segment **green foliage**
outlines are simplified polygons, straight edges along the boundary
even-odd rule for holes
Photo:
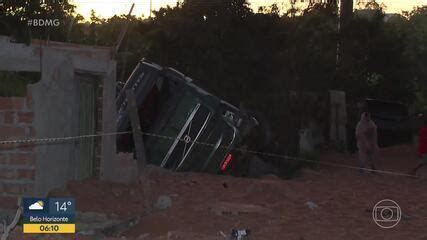
[[[19,97],[26,96],[26,92],[28,84],[32,84],[38,82],[41,77],[39,73],[27,72],[0,72],[0,96],[4,97],[19,96]]]
[[[16,41],[29,43],[31,38],[44,39],[48,39],[60,41],[66,40],[67,30],[69,25],[73,20],[75,5],[70,4],[68,0],[54,1],[47,1],[42,5],[40,1],[28,0],[4,0],[0,2],[0,35],[8,35],[13,37]],[[60,27],[29,27],[26,22],[30,19],[60,19]]]
[[[359,17],[356,13],[356,16],[342,35],[343,46],[342,64],[339,70],[338,75],[341,82],[338,87],[346,91],[352,99],[367,97],[399,101],[410,104],[414,101],[414,94],[415,86],[413,76],[411,69],[411,62],[405,53],[408,43],[406,25],[408,24],[404,18],[399,18],[385,22],[384,13],[379,10],[369,10],[369,15],[362,11]]]
[[[421,91],[425,94],[427,91],[427,33],[427,5],[416,9],[409,14],[408,24],[406,25],[407,29],[407,46],[406,51],[407,57],[411,64],[411,70],[415,83],[418,87],[418,91]]]
[[[427,7],[421,7],[404,16],[387,18],[380,5],[371,4],[355,14],[338,32],[337,6],[329,4],[315,4],[304,10],[295,9],[298,14],[288,12],[282,15],[277,5],[265,7],[254,13],[245,0],[188,0],[173,7],[166,7],[154,12],[154,17],[146,19],[131,17],[128,32],[116,58],[118,62],[118,80],[125,80],[139,59],[144,57],[160,64],[173,67],[192,77],[196,83],[218,96],[236,105],[243,105],[252,110],[263,112],[274,130],[280,138],[275,140],[287,147],[286,151],[297,151],[297,146],[291,146],[297,138],[302,111],[291,104],[288,91],[307,91],[324,92],[331,89],[340,89],[346,91],[350,105],[362,98],[369,97],[403,102],[409,104],[416,102],[421,107],[426,104],[427,78]],[[8,18],[0,20],[0,34],[11,34],[16,29],[27,28],[17,24],[18,20],[40,11],[44,12],[55,11],[67,23],[66,27],[61,27],[55,36],[57,40],[66,39],[73,42],[103,46],[114,46],[120,32],[126,21],[126,16],[115,16],[108,19],[99,18],[93,11],[90,23],[82,23],[82,17],[73,13],[73,6],[65,2],[62,10],[51,10],[47,7],[39,8],[24,1],[18,7],[12,8],[6,4],[0,5]],[[41,30],[38,34],[32,33],[33,37],[45,37]]]
[[[416,95],[417,100],[416,103],[416,111],[419,112],[427,112],[427,92],[425,91],[418,91]]]

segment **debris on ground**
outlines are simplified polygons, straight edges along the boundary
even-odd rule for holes
[[[170,240],[174,239],[193,240],[229,240],[232,229],[251,229],[249,239],[262,240],[304,240],[326,239],[331,240],[354,239],[363,239],[367,240],[382,239],[396,240],[407,239],[415,240],[427,237],[425,229],[427,222],[427,195],[425,179],[379,174],[359,175],[357,170],[332,167],[320,164],[314,169],[305,171],[297,178],[286,180],[271,175],[257,179],[242,178],[195,173],[176,173],[160,170],[153,170],[150,179],[153,197],[161,207],[146,215],[145,210],[142,185],[137,183],[128,184],[105,182],[93,179],[68,184],[66,192],[75,198],[79,217],[77,221],[78,239],[129,239]],[[416,163],[416,155],[411,146],[407,145],[383,149],[381,153],[381,169],[405,173]],[[377,226],[372,219],[372,209],[379,200],[391,199],[397,202],[402,210],[402,220],[393,230],[384,230]],[[320,161],[357,166],[357,156],[348,154],[326,153],[321,156]],[[23,239],[18,230],[14,230],[15,239]],[[426,174],[426,168],[420,174]]]
[[[318,205],[315,203],[311,201],[307,201],[309,202],[306,202],[306,205],[310,208],[308,209],[314,210],[312,209],[318,208]]]
[[[246,229],[239,230],[237,229],[233,229],[231,233],[232,239],[241,240],[248,239],[245,237],[248,237],[250,233],[250,230]]]
[[[163,195],[161,196],[160,196],[155,204],[155,206],[157,209],[164,210],[171,207],[172,205],[172,200],[169,196]]]

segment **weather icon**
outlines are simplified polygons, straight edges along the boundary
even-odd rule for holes
[[[29,206],[29,210],[43,210],[44,206],[44,202],[42,201],[38,201],[34,203]]]

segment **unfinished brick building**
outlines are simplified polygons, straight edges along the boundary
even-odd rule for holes
[[[35,171],[35,160],[34,147],[28,144],[17,147],[17,144],[2,144],[0,147],[1,151],[0,158],[0,194],[1,192],[0,201],[1,206],[10,208],[16,205],[15,195],[31,192],[34,187]],[[32,105],[31,96],[27,97],[0,97],[0,135],[2,139],[9,138],[30,138],[35,137],[33,123],[34,115]]]
[[[28,46],[23,44],[11,43],[8,37],[0,37],[0,71],[21,72],[36,72],[41,74],[41,80],[27,86],[26,96],[0,97],[0,143],[0,178],[0,209],[6,209],[15,208],[18,197],[27,196],[44,196],[53,189],[63,187],[70,180],[78,180],[97,175],[105,179],[111,178],[113,170],[112,162],[115,155],[115,136],[105,136],[94,138],[86,138],[77,140],[43,141],[27,143],[4,143],[9,140],[40,139],[88,135],[115,131],[115,85],[116,65],[109,48],[101,48],[54,42],[34,41]]]

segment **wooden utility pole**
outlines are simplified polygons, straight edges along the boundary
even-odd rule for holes
[[[344,79],[341,79],[342,64],[344,60],[347,48],[347,44],[345,36],[348,30],[348,25],[350,22],[352,18],[353,14],[353,0],[340,0],[339,9],[339,19],[337,29],[338,33],[338,37],[336,57],[336,67],[337,75],[336,80],[340,82]]]
[[[122,42],[128,29],[131,15],[135,5],[134,2],[131,7],[127,16],[127,20],[116,42],[114,50],[114,51],[115,56],[118,52]]]
[[[149,12],[150,10],[149,14],[150,19],[152,15],[152,0],[150,0],[150,9]]]
[[[138,111],[135,94],[134,94],[133,90],[126,90],[127,104],[127,108],[130,118],[132,129],[136,156],[138,167],[138,171],[140,178],[140,182],[142,183],[144,194],[144,203],[147,214],[150,214],[152,210],[151,189],[149,179],[149,171],[147,171],[147,164],[144,145],[143,140],[143,136],[139,118]]]
[[[144,169],[146,166],[146,159],[144,146],[143,139],[142,130],[140,125],[140,121],[138,113],[138,110],[136,102],[136,98],[134,92],[131,90],[126,90],[127,102],[127,108],[129,115],[131,124],[135,150],[138,167],[140,171]]]
[[[340,20],[341,28],[345,28],[348,23],[351,19],[353,15],[353,0],[341,0],[340,3]]]

